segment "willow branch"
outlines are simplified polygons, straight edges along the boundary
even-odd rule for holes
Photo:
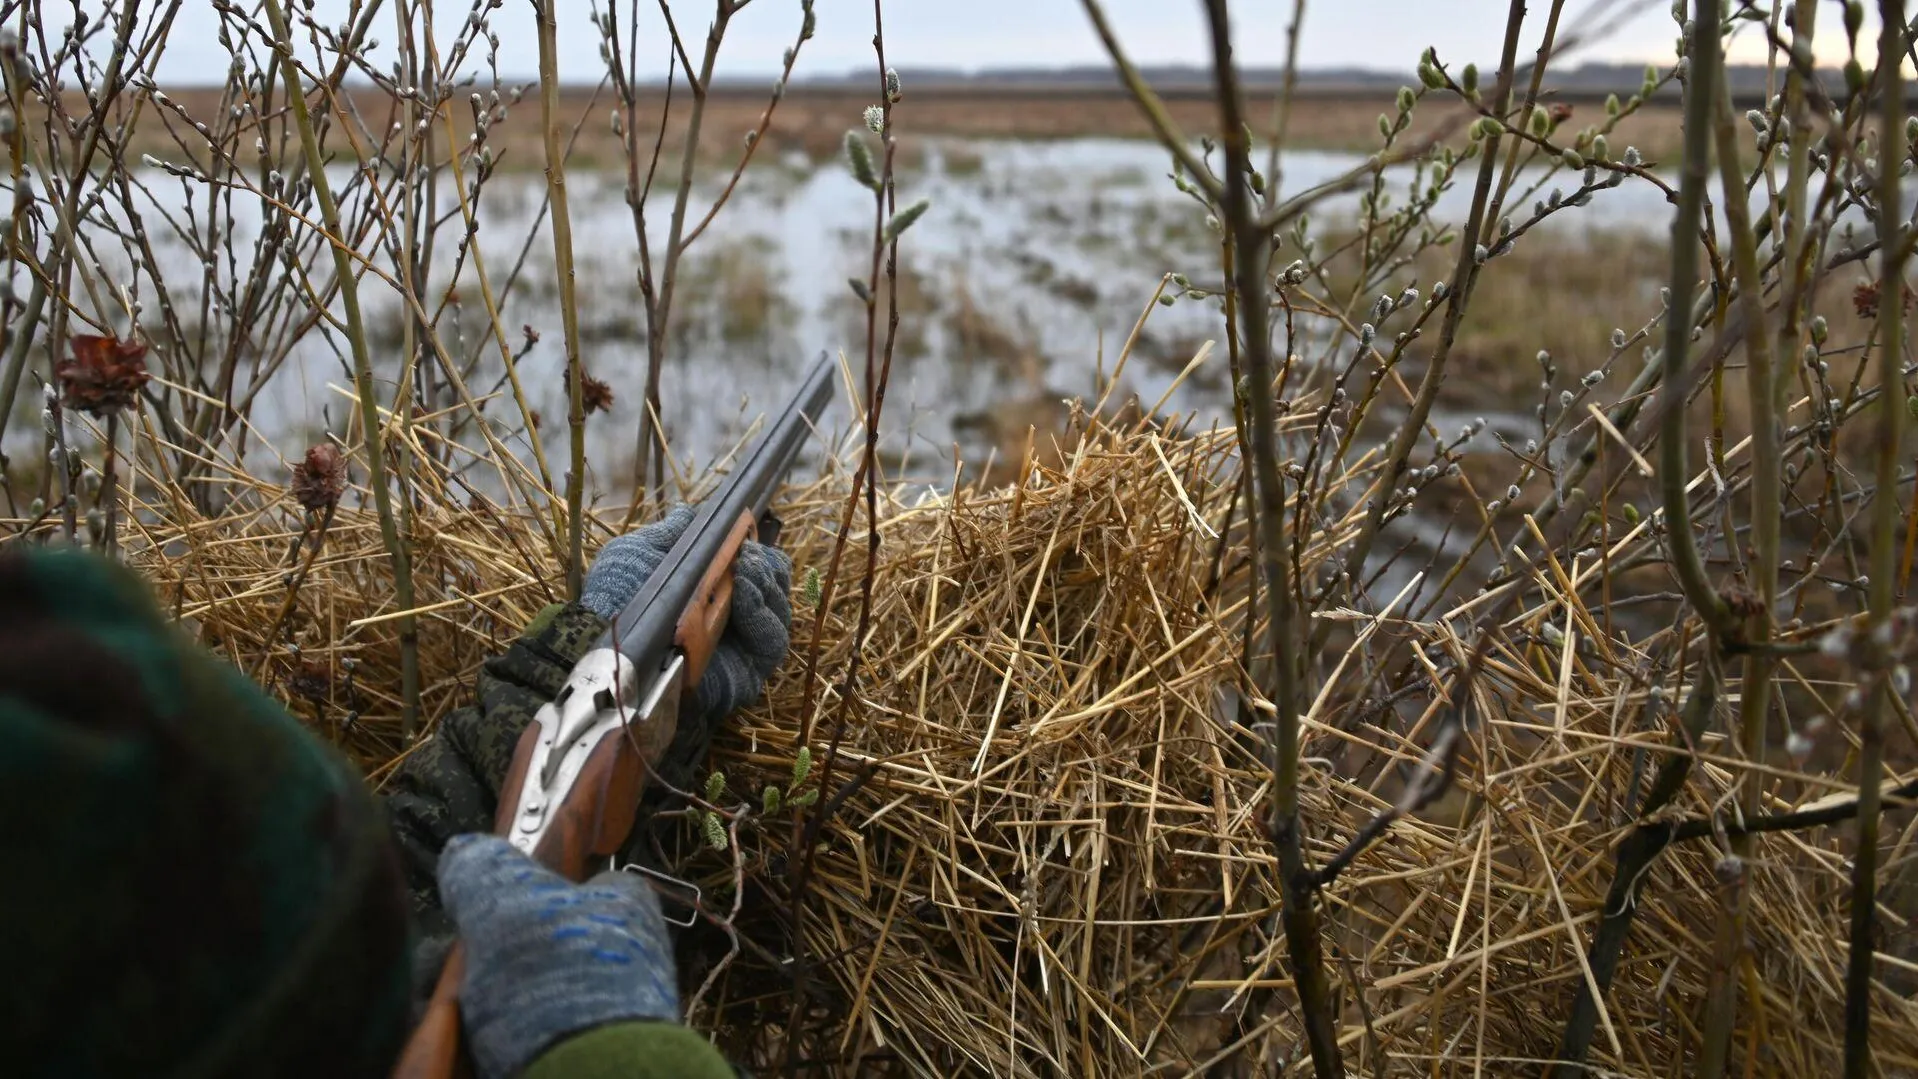
[[[555,265],[564,339],[565,371],[568,392],[569,466],[566,478],[567,522],[567,584],[569,598],[578,599],[583,581],[583,506],[585,459],[583,377],[580,356],[574,263],[569,205],[565,187],[564,156],[558,100],[556,0],[541,0],[537,9],[541,105],[546,161],[545,169],[551,209]],[[537,441],[539,432],[529,430],[529,437]]]
[[[1737,633],[1729,608],[1710,583],[1692,528],[1686,491],[1688,477],[1685,367],[1692,334],[1689,321],[1668,316],[1661,362],[1663,370],[1660,394],[1662,417],[1658,471],[1665,526],[1673,567],[1682,590],[1716,640],[1735,639]],[[1671,230],[1672,259],[1669,312],[1691,312],[1697,288],[1699,254],[1697,238],[1708,174],[1713,100],[1721,64],[1721,44],[1716,32],[1721,9],[1717,0],[1700,0],[1693,21],[1714,28],[1713,33],[1697,34],[1691,46],[1690,73],[1685,84],[1684,146],[1678,204]]]
[[[1882,243],[1879,318],[1879,380],[1881,384],[1876,471],[1877,490],[1871,506],[1869,601],[1866,638],[1874,647],[1888,626],[1894,600],[1895,538],[1899,514],[1896,486],[1903,434],[1903,328],[1904,258],[1901,168],[1909,153],[1903,141],[1905,100],[1902,68],[1906,22],[1904,0],[1881,0],[1878,75],[1880,97],[1878,231]],[[1873,1072],[1870,1038],[1881,784],[1886,713],[1891,706],[1892,680],[1881,671],[1866,701],[1860,730],[1858,820],[1852,879],[1849,953],[1846,974],[1844,1073],[1847,1079],[1863,1079]],[[1883,655],[1875,657],[1880,669],[1889,662]]]
[[[352,258],[346,249],[340,216],[304,93],[286,17],[279,0],[264,0],[277,55],[315,198],[321,210],[326,240],[332,251],[353,363],[355,390],[366,441],[369,486],[375,499],[382,540],[394,572],[395,603],[403,613],[415,606],[410,553],[399,531],[392,496],[387,486],[378,402],[375,396],[372,369]],[[416,734],[420,690],[415,616],[407,612],[398,618],[402,677],[402,733],[410,741]]]

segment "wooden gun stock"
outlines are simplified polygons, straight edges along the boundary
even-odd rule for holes
[[[626,844],[635,822],[638,805],[653,763],[667,750],[676,734],[679,700],[661,700],[654,720],[641,725],[627,724],[598,738],[568,796],[558,805],[532,853],[537,861],[574,882],[583,882]],[[677,620],[674,643],[682,658],[681,692],[689,693],[709,665],[730,615],[734,570],[743,544],[755,534],[754,515],[742,512],[700,580],[694,599]],[[458,995],[465,968],[463,945],[454,941],[433,994],[394,1071],[392,1079],[466,1079],[472,1072],[463,1044]],[[501,792],[494,824],[495,835],[510,835],[543,729],[537,721],[523,731]]]

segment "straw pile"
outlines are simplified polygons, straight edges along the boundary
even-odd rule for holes
[[[795,655],[762,704],[740,718],[715,750],[740,840],[722,855],[687,842],[679,867],[737,934],[690,940],[691,1018],[750,1068],[771,1070],[791,1055],[837,1074],[1184,1075],[1230,1057],[1241,1074],[1276,1074],[1303,1056],[1263,818],[1269,790],[1258,734],[1235,722],[1246,599],[1244,526],[1231,512],[1239,462],[1231,435],[1183,436],[1101,432],[1017,491],[883,498],[871,624],[852,701],[838,697],[858,618],[866,534],[856,518],[838,585],[823,608],[796,603]],[[1594,637],[1595,615],[1545,567],[1476,686],[1458,799],[1395,827],[1326,892],[1328,933],[1347,1055],[1357,1074],[1515,1074],[1554,1052],[1633,802],[1672,739],[1675,684],[1614,641],[1568,652],[1546,620]],[[151,504],[133,551],[169,603],[245,669],[275,668],[274,688],[379,773],[398,751],[391,585],[371,511],[343,504],[294,607],[302,653],[261,658],[302,514],[277,488],[257,487],[253,509],[211,523],[173,502]],[[1847,828],[1761,836],[1746,880],[1753,927],[1735,1053],[1766,1073],[1835,1074],[1841,1034]],[[1391,796],[1398,763],[1419,760],[1443,703],[1435,689],[1378,709],[1351,688],[1390,651],[1450,686],[1472,612],[1421,623],[1332,611],[1351,646],[1319,663],[1302,795],[1310,858],[1321,865]],[[1714,842],[1676,846],[1648,872],[1632,939],[1606,999],[1592,1059],[1614,1075],[1684,1075],[1696,1043],[1720,902]],[[471,669],[547,602],[559,578],[532,518],[450,501],[420,507],[422,655],[429,718],[460,702]],[[842,752],[825,801],[850,777],[863,777],[819,836],[802,905],[807,1002],[794,1033],[791,903],[798,810],[758,813],[760,789],[789,781],[802,742],[811,748],[813,786],[843,715]],[[825,571],[849,481],[838,472],[782,503],[803,594],[808,567]],[[1918,1070],[1918,1010],[1904,993],[1917,966],[1894,954],[1882,962],[1875,1042],[1885,1075]],[[1734,750],[1714,733],[1677,816],[1724,803]],[[806,654],[819,615],[818,705],[804,715]],[[1846,793],[1843,781],[1798,777],[1799,803]],[[1910,912],[1891,888],[1885,915],[1896,932]],[[1323,533],[1306,551],[1308,570],[1326,551]]]

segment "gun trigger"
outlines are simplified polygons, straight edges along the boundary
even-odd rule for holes
[[[757,525],[757,542],[764,546],[776,546],[783,530],[783,521],[769,509],[761,517]]]

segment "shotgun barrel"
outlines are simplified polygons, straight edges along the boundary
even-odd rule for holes
[[[570,799],[596,746],[613,730],[637,737],[647,764],[667,747],[676,728],[678,698],[685,688],[697,685],[722,634],[730,605],[733,564],[744,542],[777,522],[766,513],[770,500],[790,470],[830,396],[834,364],[823,354],[806,374],[798,390],[712,494],[699,505],[691,522],[638,592],[578,663],[555,702],[540,712],[521,747],[529,756],[526,778],[513,773],[504,792],[519,791],[513,818],[500,817],[501,830],[515,845],[564,872],[571,860],[557,851],[558,861],[542,857],[540,847],[551,836],[552,809]],[[597,830],[620,829],[618,820],[600,820]],[[620,797],[603,803],[630,815]],[[593,844],[593,854],[607,854],[603,838]]]
[[[809,371],[793,397],[710,496],[702,502],[683,535],[599,643],[603,647],[614,647],[641,670],[662,670],[681,613],[689,606],[705,568],[713,562],[743,512],[757,521],[765,514],[771,498],[793,465],[830,395],[834,364],[823,354]]]
[[[626,844],[653,763],[669,747],[676,733],[682,696],[702,676],[727,625],[736,557],[748,539],[775,542],[778,524],[768,507],[830,399],[835,364],[823,353],[805,374],[797,391],[708,498],[640,590],[576,664],[555,700],[542,707],[522,734],[499,799],[494,831],[543,864],[573,881],[583,881]],[[454,944],[432,998],[394,1073],[396,1079],[448,1079],[467,1070],[460,1042],[458,991],[464,965],[463,949]]]

